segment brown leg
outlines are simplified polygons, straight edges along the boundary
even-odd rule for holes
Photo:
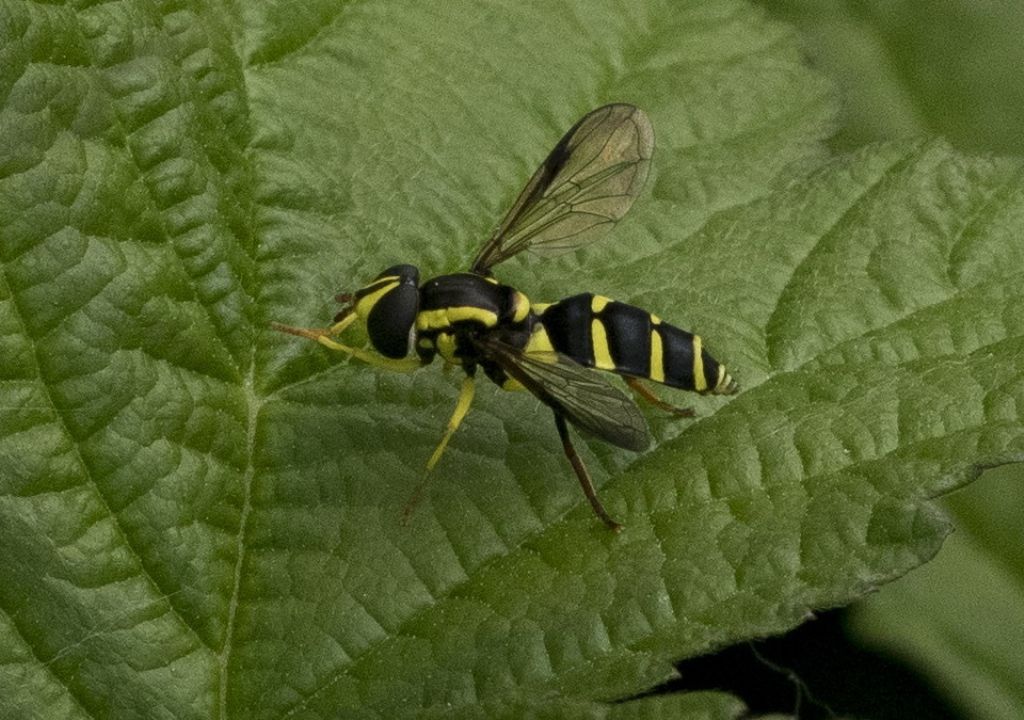
[[[275,322],[271,322],[270,326],[273,330],[309,339],[318,342],[320,337],[330,335],[330,328],[305,328],[290,326]]]
[[[622,525],[610,517],[604,508],[597,495],[588,472],[583,462],[572,445],[564,417],[555,411],[555,423],[562,441],[564,450],[578,478],[583,490],[595,513],[609,529],[615,532],[621,531]]]
[[[645,400],[661,410],[665,411],[680,417],[691,417],[695,416],[695,411],[691,408],[683,408],[672,405],[659,398],[637,378],[631,377],[626,377],[625,380],[628,386]]]

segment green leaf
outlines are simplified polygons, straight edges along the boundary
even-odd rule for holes
[[[1020,581],[1024,570],[1024,549],[1020,543],[1019,514],[1024,476],[1020,464],[986,473],[980,481],[948,498],[947,503],[956,518],[957,529],[935,560],[890,586],[855,609],[853,628],[858,636],[917,665],[933,678],[936,687],[968,717],[994,720],[1018,718],[1024,702],[1024,661],[1021,656],[1024,597]]]
[[[843,124],[833,144],[850,149],[871,141],[926,134],[942,135],[963,150],[1024,154],[1024,138],[1020,131],[1024,101],[1024,45],[1019,41],[1024,31],[1024,4],[1012,2],[976,3],[954,0],[922,3],[914,0],[861,0],[852,3],[835,0],[763,0],[759,3],[779,17],[796,24],[815,63],[837,81],[843,95]]]
[[[1016,3],[997,4],[886,2],[835,3],[791,0],[762,4],[799,27],[815,63],[835,77],[844,98],[843,125],[832,144],[849,147],[870,140],[929,132],[945,134],[957,147],[1020,154],[1024,148],[1020,134],[1024,59],[1019,39],[1024,28],[1024,6]],[[1024,574],[1017,509],[1022,503],[1019,468],[997,472],[945,502],[960,530],[934,562],[854,609],[854,634],[871,644],[899,654],[932,678],[935,687],[971,718],[1017,718],[1024,703],[1024,671],[1020,659],[1022,617],[1018,577]]]
[[[103,4],[77,8],[1,0],[0,166],[0,697],[12,717],[391,717],[409,715],[738,717],[741,705],[719,694],[626,701],[672,675],[672,660],[793,626],[816,607],[845,603],[931,557],[949,528],[930,498],[976,476],[978,468],[1022,459],[1021,280],[1024,197],[1020,163],[960,157],[941,144],[890,144],[829,161],[820,144],[834,121],[831,89],[803,66],[792,33],[741,3],[472,4],[462,8],[378,3]],[[550,417],[532,397],[484,387],[408,527],[400,516],[455,399],[455,380],[432,368],[411,376],[383,374],[267,328],[270,320],[315,325],[331,317],[331,297],[398,261],[416,262],[426,276],[462,268],[559,134],[586,110],[615,99],[646,108],[659,136],[650,189],[611,240],[551,262],[511,261],[498,272],[539,301],[589,289],[634,302],[700,334],[747,389],[732,400],[694,400],[701,419],[687,423],[651,414],[658,443],[641,456],[591,443],[580,447],[624,533],[611,535],[593,518],[561,455]]]

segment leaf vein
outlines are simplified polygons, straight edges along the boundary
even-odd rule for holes
[[[49,383],[43,374],[37,343],[31,342],[35,377],[41,390],[41,396],[46,399],[49,409],[52,413],[52,423],[71,446],[75,462],[79,467],[84,478],[90,483],[116,531],[137,564],[141,574],[145,581],[165,599],[172,614],[197,641],[201,646],[212,649],[195,627],[187,619],[182,610],[170,598],[175,594],[163,588],[154,576],[142,554],[133,541],[130,534],[123,526],[117,513],[113,511],[106,495],[96,477],[95,472],[82,453],[79,442],[71,432],[66,417],[54,397]],[[23,311],[19,305],[17,295],[10,293],[5,268],[0,265],[0,282],[8,293],[12,309],[23,334],[29,337]]]
[[[885,183],[927,151],[927,144],[918,142],[890,164],[852,198],[845,209],[832,220],[827,228],[820,232],[800,258],[794,263],[790,272],[777,293],[774,307],[765,324],[764,344],[769,367],[777,367],[780,362],[774,338],[777,326],[781,324],[778,313],[783,310],[782,299],[793,290],[795,281],[802,268],[826,239],[830,238],[864,201],[875,194],[881,192]]]

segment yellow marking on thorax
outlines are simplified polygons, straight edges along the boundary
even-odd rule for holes
[[[525,353],[538,353],[540,352],[551,353],[555,352],[549,336],[545,329],[541,324],[537,323],[524,349]]]
[[[606,297],[598,295],[592,296],[591,311],[595,314],[600,313],[611,300]]]
[[[704,364],[702,358],[702,339],[694,334],[692,342],[694,389],[698,392],[702,392],[707,390],[708,386],[704,370]]]
[[[435,345],[438,352],[446,362],[458,365],[462,364],[462,359],[456,356],[456,345],[455,336],[451,333],[442,332],[438,334],[435,341]]]
[[[358,299],[355,305],[355,312],[361,318],[366,319],[375,304],[386,294],[398,286],[400,281],[396,278],[392,278],[379,288],[365,295]],[[381,280],[387,280],[386,278]]]
[[[650,367],[649,378],[653,381],[663,383],[665,379],[664,372],[662,339],[660,333],[655,330],[651,330],[650,360]]]
[[[540,315],[544,313],[553,303],[532,303],[531,308],[535,314]]]
[[[416,327],[418,331],[440,330],[450,327],[453,323],[463,321],[475,321],[489,328],[497,325],[498,319],[497,314],[491,311],[471,306],[456,306],[420,311],[416,316]]]
[[[602,369],[615,370],[615,364],[611,356],[606,332],[603,324],[599,318],[592,319],[591,334],[591,340],[594,357],[595,367]]]
[[[525,294],[519,291],[514,291],[513,300],[513,314],[512,318],[513,322],[518,323],[524,321],[531,311],[530,301]]]

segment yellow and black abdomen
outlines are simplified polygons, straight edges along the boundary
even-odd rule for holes
[[[581,364],[629,376],[647,379],[674,387],[704,393],[729,394],[736,391],[736,384],[722,365],[703,349],[700,337],[664,322],[660,318],[634,306],[587,293],[574,296],[546,306],[534,306],[552,348]]]

